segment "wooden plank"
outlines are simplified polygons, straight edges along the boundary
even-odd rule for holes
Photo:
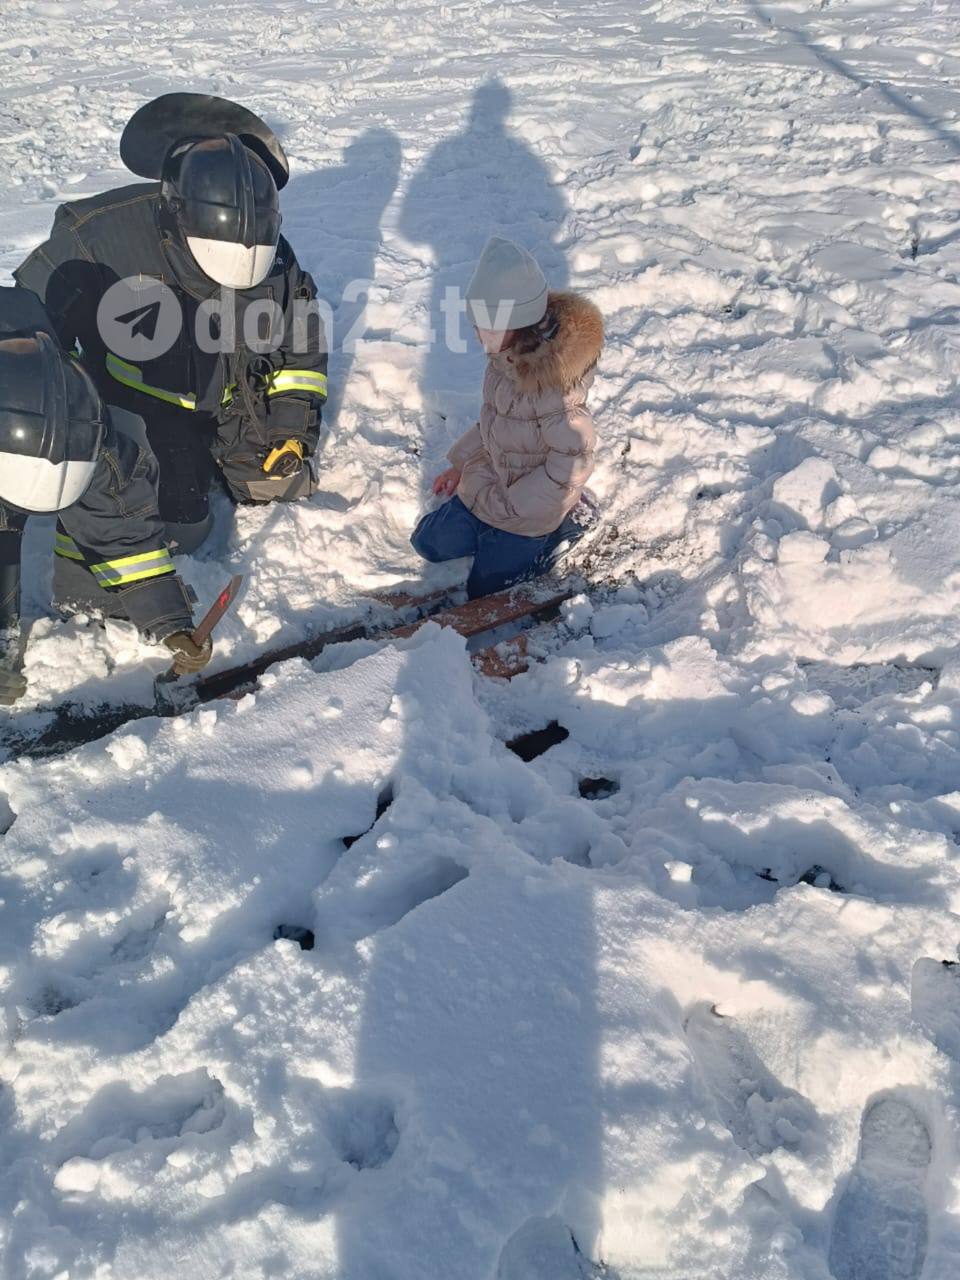
[[[394,589],[389,588],[358,593],[358,599],[370,599],[397,611],[413,607],[425,607],[454,593],[452,588],[441,588],[425,593],[407,589]]]
[[[535,617],[552,612],[575,593],[572,587],[548,587],[531,585],[512,589],[477,599],[432,614],[429,618],[396,628],[386,634],[392,637],[402,638],[412,635],[428,622],[452,628],[465,637],[470,638],[529,617]]]
[[[529,669],[527,634],[522,633],[513,639],[480,651],[472,656],[473,665],[482,674],[490,678],[499,678],[509,680]]]

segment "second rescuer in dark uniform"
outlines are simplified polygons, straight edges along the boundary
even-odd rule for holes
[[[176,670],[182,674],[198,671],[210,660],[211,642],[198,649],[191,636],[194,624],[191,600],[170,556],[157,506],[157,465],[149,449],[114,424],[121,411],[107,409],[80,362],[64,353],[50,334],[51,325],[36,297],[23,289],[1,289],[0,294],[0,705],[12,705],[26,690],[20,620],[20,543],[27,519],[34,514],[57,514],[56,552],[103,595],[103,613],[131,620],[147,640],[163,642],[172,653]]]

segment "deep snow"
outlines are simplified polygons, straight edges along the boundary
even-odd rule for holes
[[[609,339],[593,395],[602,445],[594,485],[619,535],[605,544],[603,591],[566,604],[561,627],[533,638],[546,659],[508,685],[478,679],[458,638],[432,627],[398,646],[348,645],[275,671],[256,695],[171,722],[145,721],[55,762],[0,767],[0,1265],[4,1280],[281,1276],[309,1280],[827,1280],[949,1280],[960,1269],[960,969],[945,967],[960,943],[960,449],[959,12],[956,3],[598,4],[44,3],[7,0],[2,21],[0,264],[10,271],[46,232],[57,200],[121,182],[116,136],[137,104],[167,89],[205,89],[243,100],[279,128],[294,165],[283,227],[347,329],[365,326],[356,352],[336,351],[323,494],[297,509],[219,511],[213,543],[185,571],[204,597],[240,570],[246,591],[219,644],[220,664],[357,614],[363,593],[421,572],[406,539],[450,439],[473,420],[481,358],[422,348],[432,308],[493,230],[527,242],[557,283],[585,290],[606,314]],[[123,625],[101,630],[48,618],[50,526],[30,529],[31,702],[13,714],[30,725],[63,693],[144,695],[161,663]],[[555,720],[570,736],[527,765],[502,744]],[[311,930],[315,947],[273,937],[278,925]]]

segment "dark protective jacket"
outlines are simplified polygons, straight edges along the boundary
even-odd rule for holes
[[[326,395],[327,350],[324,329],[314,305],[316,294],[312,278],[300,268],[288,243],[281,237],[272,271],[259,286],[231,294],[202,274],[190,255],[158,224],[159,183],[139,183],[59,206],[50,237],[15,271],[16,280],[42,298],[63,345],[80,344],[86,366],[105,399],[143,417],[151,444],[161,460],[161,511],[168,520],[204,519],[210,474],[196,468],[197,438],[219,465],[235,497],[258,500],[287,496],[262,471],[270,451],[290,438],[299,441],[307,458],[315,453],[319,440],[321,404]],[[169,349],[136,365],[110,349],[98,326],[98,306],[108,289],[119,280],[143,278],[160,281],[173,292],[183,314],[179,332]],[[243,318],[248,305],[274,303],[283,319],[272,339],[276,348],[268,352],[250,350],[244,339]],[[229,301],[234,311],[236,337],[233,350],[204,350],[196,331],[209,332],[209,318],[197,310]]]
[[[157,463],[151,452],[126,435],[117,432],[108,421],[98,464],[91,483],[79,502],[59,513],[55,553],[84,565],[99,585],[116,596],[121,610],[148,638],[161,639],[177,631],[193,629],[191,603],[165,543],[165,530],[157,505]],[[0,290],[0,339],[30,336],[38,330],[52,333],[53,326],[34,294],[16,288]],[[27,514],[0,504],[0,539],[6,546],[1,559],[7,562],[8,570],[19,563],[19,541]],[[8,590],[7,617],[0,626],[13,626],[19,613],[18,589]]]

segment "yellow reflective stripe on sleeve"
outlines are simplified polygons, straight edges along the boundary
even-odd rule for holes
[[[325,374],[313,370],[291,369],[284,369],[273,372],[267,380],[267,395],[274,395],[297,390],[307,391],[325,397],[327,393],[327,378]]]
[[[265,383],[268,396],[282,394],[294,391],[305,391],[325,398],[327,394],[327,378],[324,374],[310,370],[285,369],[276,371],[268,376]],[[221,407],[226,407],[232,402],[237,388],[233,382],[225,388],[221,398]]]
[[[58,533],[57,532],[55,544],[55,554],[59,555],[63,557],[79,561],[83,561],[84,557],[71,537]]]
[[[194,410],[196,406],[196,396],[192,394],[181,394],[154,387],[144,382],[141,369],[108,352],[105,361],[107,371],[115,380],[130,388],[179,407]]]
[[[90,566],[90,570],[101,585],[108,586],[120,585],[174,571],[174,566],[169,551],[165,548],[151,552],[122,557]]]

